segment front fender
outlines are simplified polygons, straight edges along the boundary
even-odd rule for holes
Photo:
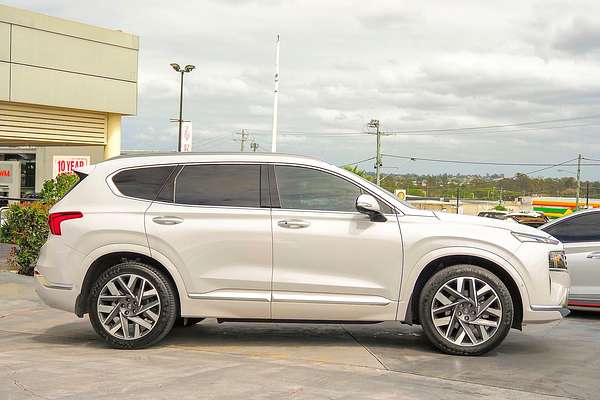
[[[448,256],[469,256],[481,258],[493,263],[499,266],[509,274],[516,284],[522,300],[524,309],[529,309],[529,295],[522,272],[513,264],[517,264],[514,259],[510,261],[499,255],[484,249],[465,246],[454,246],[441,248],[431,251],[421,256],[415,264],[410,268],[406,268],[401,287],[400,297],[397,315],[397,320],[405,320],[412,295],[419,277],[424,270],[430,263]]]

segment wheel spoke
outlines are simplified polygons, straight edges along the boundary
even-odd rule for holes
[[[451,320],[451,316],[447,316],[445,317],[439,318],[435,320],[434,321],[435,326],[444,326],[449,325],[449,324]]]
[[[137,313],[137,315],[141,314],[150,309],[158,305],[159,305],[159,301],[157,299],[156,301],[149,303],[143,306]]]
[[[478,342],[477,338],[475,336],[468,325],[462,321],[460,321],[460,324],[464,331],[466,333],[470,340],[472,344],[477,344]]]
[[[119,305],[116,305],[109,314],[104,320],[104,324],[106,324],[113,320],[118,314],[120,309]]]
[[[143,296],[145,285],[146,280],[143,280],[140,286],[139,292],[137,296],[137,305],[140,306],[143,298]]]
[[[117,281],[118,281],[125,290],[128,295],[132,297],[136,297],[135,296],[132,292],[128,286],[123,280],[121,276],[119,276]]]
[[[129,334],[129,324],[127,319],[121,312],[120,317],[123,334],[125,339],[129,339],[130,335]]]
[[[456,302],[437,308],[433,310],[433,313],[438,313],[446,310],[451,309],[457,305],[458,305],[464,302],[462,300],[457,302]]]
[[[470,324],[488,327],[498,327],[498,323],[495,321],[488,320],[486,319],[480,318],[469,322]]]
[[[152,324],[146,321],[139,317],[135,316],[136,317],[129,317],[128,319],[133,322],[137,325],[140,325],[147,329],[151,329],[152,328]]]
[[[479,318],[491,305],[491,304],[495,302],[498,298],[494,293],[490,298],[483,303],[482,304],[479,310],[476,315],[476,318]]]
[[[478,302],[476,290],[476,285],[475,280],[476,279],[473,278],[469,279],[469,288],[470,298],[472,301],[475,307],[478,307]]]

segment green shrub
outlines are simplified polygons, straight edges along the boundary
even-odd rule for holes
[[[508,209],[502,205],[498,205],[494,207],[494,210],[499,211],[508,211]]]
[[[61,174],[56,178],[45,182],[42,191],[42,200],[34,202],[24,202],[10,205],[5,214],[5,220],[0,230],[0,240],[4,243],[8,243],[13,245],[7,260],[10,267],[25,275],[32,275],[41,247],[46,241],[49,231],[47,220],[49,209],[57,202],[77,183],[79,178],[73,174]]]
[[[31,275],[39,254],[39,250],[46,240],[48,235],[48,224],[47,222],[49,206],[41,202],[12,204],[6,213],[6,219],[0,231],[0,236],[3,242],[12,244],[14,246],[8,256],[8,263],[11,268],[16,269],[20,274]]]

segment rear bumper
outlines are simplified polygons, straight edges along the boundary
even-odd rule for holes
[[[43,302],[50,307],[74,313],[77,294],[72,285],[53,282],[50,281],[36,269],[34,273],[36,280],[36,292]]]

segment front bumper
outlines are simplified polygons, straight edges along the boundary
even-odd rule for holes
[[[550,304],[530,304],[524,311],[523,320],[523,324],[528,324],[545,323],[559,320],[569,314],[568,305],[569,291],[571,283],[569,274],[567,270],[562,271],[551,270],[550,275]]]

